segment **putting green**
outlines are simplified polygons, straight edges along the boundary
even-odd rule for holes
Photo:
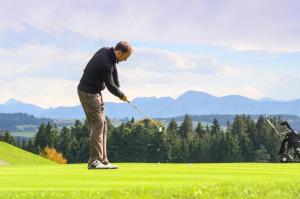
[[[87,164],[81,164],[59,165],[55,164],[30,166],[10,166],[0,167],[0,198],[10,199],[11,198],[55,198],[59,199],[68,198],[136,198],[273,198],[300,198],[300,164],[239,163],[217,164],[173,164],[119,163],[119,170],[87,170]]]

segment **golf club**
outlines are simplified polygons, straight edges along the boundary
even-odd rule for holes
[[[148,116],[140,109],[134,104],[128,100],[126,101],[139,112],[145,117],[151,121],[158,129],[158,132],[163,132],[164,127],[159,126],[153,119]]]
[[[281,135],[277,130],[270,120],[269,120],[267,115],[266,114],[265,119],[267,122],[274,130],[277,134],[279,136],[280,140],[282,140],[282,136]]]

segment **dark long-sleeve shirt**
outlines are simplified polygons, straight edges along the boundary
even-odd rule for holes
[[[107,87],[110,92],[116,96],[120,98],[124,97],[124,95],[119,88],[120,86],[118,78],[118,74],[116,66],[117,60],[114,53],[114,48],[110,48],[104,47],[97,51],[85,67],[83,75],[77,88],[88,93],[94,94],[99,93]]]

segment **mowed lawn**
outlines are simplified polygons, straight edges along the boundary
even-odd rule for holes
[[[86,164],[80,164],[58,165],[54,164],[46,165],[36,165],[26,166],[18,165],[4,166],[0,167],[0,198],[10,199],[11,198],[55,198],[59,199],[66,198],[80,198],[84,199],[91,198],[286,198],[300,198],[300,164],[295,163],[291,164],[247,163],[209,164],[178,164],[138,163],[119,163],[119,170],[87,170]]]

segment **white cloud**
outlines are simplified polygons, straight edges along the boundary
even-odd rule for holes
[[[296,72],[292,75],[275,73],[271,75],[262,71],[257,71],[257,67],[243,67],[239,65],[222,62],[212,55],[188,52],[178,52],[153,48],[135,48],[133,56],[129,58],[127,62],[121,62],[118,66],[121,85],[121,90],[125,92],[130,99],[142,96],[170,96],[174,98],[188,90],[198,90],[210,93],[217,96],[221,96],[231,94],[238,94],[253,98],[269,97],[278,98],[286,97],[286,99],[297,98],[300,79]],[[23,101],[36,104],[44,107],[53,106],[69,106],[79,104],[76,88],[86,64],[91,57],[93,53],[71,49],[66,49],[54,45],[28,44],[17,48],[0,48],[0,67],[1,71],[0,76],[1,92],[0,101],[4,102],[9,98],[16,98]],[[119,102],[119,100],[105,89],[104,94],[105,101],[112,101]]]
[[[9,98],[16,98],[25,102],[34,103],[43,107],[56,106],[69,106],[79,103],[76,88],[82,74],[84,67],[89,59],[91,54],[85,52],[65,50],[65,49],[53,46],[45,46],[37,44],[28,44],[17,48],[0,48],[0,71],[1,69],[0,77],[1,91],[0,101],[4,102]]]
[[[299,93],[300,87],[300,73],[297,71],[295,71],[294,74],[290,75],[291,74],[285,74],[276,76],[272,76],[268,77],[265,79],[265,83],[261,85],[266,94],[265,96],[272,96],[277,99],[282,100],[300,99]]]
[[[92,55],[91,53],[72,51],[54,46],[44,46],[36,44],[29,44],[27,45],[12,49],[0,48],[0,68],[2,72],[0,73],[1,85],[3,85],[0,89],[2,102],[12,97],[29,102],[35,103],[44,107],[48,106],[73,105],[78,103],[76,88],[86,64]],[[158,49],[142,48],[136,48],[133,55],[127,62],[123,62],[118,65],[121,84],[123,90],[128,96],[132,98],[140,96],[170,96],[175,97],[187,90],[207,90],[210,85],[205,82],[209,79],[216,79],[233,78],[237,71],[233,68],[219,62],[215,57],[205,55],[186,52],[182,53]],[[119,101],[116,97],[105,91],[105,99],[109,101]]]
[[[16,77],[24,77],[28,78],[32,77],[45,78],[51,78],[51,79],[59,77],[67,79],[78,79],[83,66],[84,66],[91,55],[87,53],[78,51],[70,51],[62,49],[57,47],[51,46],[44,46],[36,44],[29,44],[18,48],[0,48],[0,67],[1,71],[0,76],[1,78],[10,79],[16,79]]]
[[[11,97],[45,106],[71,105],[78,104],[76,86],[81,76],[83,68],[92,55],[95,49],[80,46],[90,42],[114,43],[119,40],[140,41],[149,43],[153,41],[161,43],[206,44],[210,46],[224,46],[235,51],[266,51],[274,53],[300,52],[300,24],[298,12],[300,8],[298,1],[267,0],[263,1],[239,1],[235,0],[223,1],[185,1],[155,0],[147,2],[130,0],[126,1],[72,1],[68,0],[38,1],[32,0],[24,1],[2,0],[0,10],[0,38],[0,72],[0,100],[4,101]],[[221,61],[215,54],[183,52],[153,48],[136,48],[133,55],[127,62],[119,65],[119,74],[122,88],[129,97],[146,96],[170,96],[175,97],[188,90],[202,90],[218,96],[230,94],[239,94],[254,98],[258,98],[266,96],[280,98],[297,98],[299,85],[299,74],[289,74],[288,72],[268,74],[258,66],[252,67],[237,61]],[[118,101],[115,97],[105,91],[105,101]],[[20,44],[11,48],[10,43]],[[15,33],[11,38],[6,36]],[[77,43],[75,49],[72,42]],[[18,38],[18,33],[24,37]]]
[[[71,1],[67,0],[63,1],[54,0],[50,1],[9,1],[1,2],[0,15],[0,31],[9,30],[21,31],[27,25],[54,34],[59,34],[67,30],[95,39],[116,40],[123,39],[127,40],[172,42],[185,43],[203,43],[211,45],[225,46],[235,50],[263,50],[273,52],[300,52],[300,29],[299,14],[300,5],[299,1],[266,0],[262,1],[239,1],[235,0],[223,1],[209,1],[201,0],[197,1],[191,0],[187,1],[155,0],[146,3],[142,1],[133,0],[125,1]]]
[[[239,81],[241,77],[240,74],[241,70],[220,62],[214,57],[210,55],[192,53],[188,52],[174,52],[166,50],[145,48],[139,48],[134,50],[133,56],[126,62],[118,65],[119,74],[122,88],[126,89],[125,92],[131,98],[142,96],[169,96],[176,97],[184,92],[188,90],[200,90],[219,95],[226,94],[218,87],[223,88],[227,81],[231,82],[235,80]],[[235,84],[235,87],[240,85]],[[110,100],[114,100],[111,97]]]
[[[231,67],[220,62],[213,56],[204,54],[185,52],[174,52],[167,50],[158,49],[152,48],[139,48],[134,51],[134,55],[130,58],[130,62],[121,68],[128,68],[136,70],[144,70],[149,72],[153,71],[157,71],[157,73],[174,73],[178,75],[185,73],[198,73],[198,75],[206,75],[219,74],[233,76],[231,75],[236,75],[237,71],[236,71]]]
[[[20,100],[24,102],[35,104],[43,107],[56,106],[68,106],[72,105],[79,104],[79,100],[78,100],[76,87],[78,82],[73,80],[59,79],[54,78],[50,79],[40,78],[24,78],[20,77],[12,81],[6,81],[0,80],[1,87],[0,91],[1,93],[0,99],[3,103],[9,98],[14,98]]]

